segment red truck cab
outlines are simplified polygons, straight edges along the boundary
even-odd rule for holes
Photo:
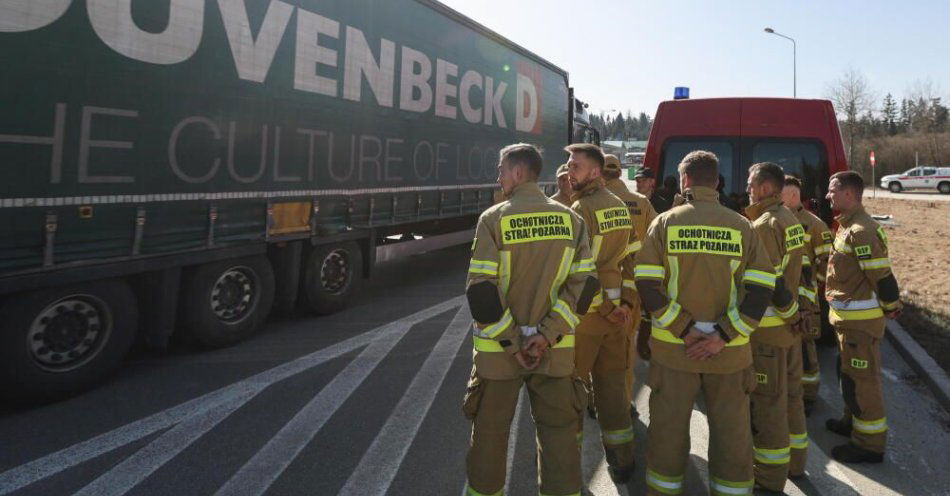
[[[799,176],[803,182],[803,200],[807,206],[815,198],[819,216],[831,225],[831,210],[825,198],[830,175],[848,168],[841,136],[832,103],[827,100],[774,98],[711,98],[707,99],[679,99],[660,103],[649,138],[643,165],[654,171],[658,187],[666,176],[677,176],[677,165],[686,154],[694,150],[707,150],[716,154],[720,161],[720,172],[725,178],[724,193],[738,195],[741,205],[748,204],[745,190],[748,168],[754,163],[768,161],[777,163],[789,174]]]

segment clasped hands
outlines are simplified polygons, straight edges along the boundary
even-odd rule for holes
[[[520,366],[528,370],[534,370],[539,364],[541,359],[550,347],[550,343],[542,334],[538,333],[526,338],[523,343],[521,349],[513,355]]]
[[[715,332],[708,334],[701,331],[694,326],[689,331],[684,340],[686,347],[686,354],[688,358],[695,360],[707,360],[712,358],[719,354],[725,346],[725,341]]]

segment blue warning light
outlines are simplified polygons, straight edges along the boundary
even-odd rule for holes
[[[674,92],[674,100],[689,99],[689,87],[675,87]]]

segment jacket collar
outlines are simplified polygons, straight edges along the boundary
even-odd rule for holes
[[[510,201],[516,198],[520,199],[524,198],[543,197],[545,196],[536,182],[525,182],[515,187],[509,197]]]
[[[589,196],[604,188],[604,182],[603,178],[598,178],[591,181],[583,188],[579,191],[575,191],[572,196],[572,200],[576,200],[584,197]]]
[[[856,208],[851,211],[846,213],[842,213],[835,217],[835,219],[841,226],[845,228],[850,227],[858,216],[866,214],[864,206],[859,204]]]
[[[683,199],[683,202],[714,202],[718,203],[718,192],[712,188],[701,186],[694,186],[683,191],[682,195],[675,195],[678,197]]]
[[[745,214],[749,219],[754,220],[761,216],[764,212],[777,210],[782,204],[781,196],[774,195],[766,198],[749,206],[745,210]]]

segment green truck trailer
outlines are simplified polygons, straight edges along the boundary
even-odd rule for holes
[[[0,230],[0,387],[6,396],[33,399],[54,398],[86,389],[116,369],[137,338],[150,346],[164,347],[173,332],[186,333],[207,348],[234,344],[261,326],[272,309],[285,312],[301,307],[320,315],[340,310],[379,261],[470,241],[476,216],[493,202],[498,151],[507,144],[524,141],[543,146],[549,179],[572,137],[596,137],[580,114],[585,106],[574,99],[566,72],[436,1],[426,0],[155,0],[7,0],[0,2]]]

